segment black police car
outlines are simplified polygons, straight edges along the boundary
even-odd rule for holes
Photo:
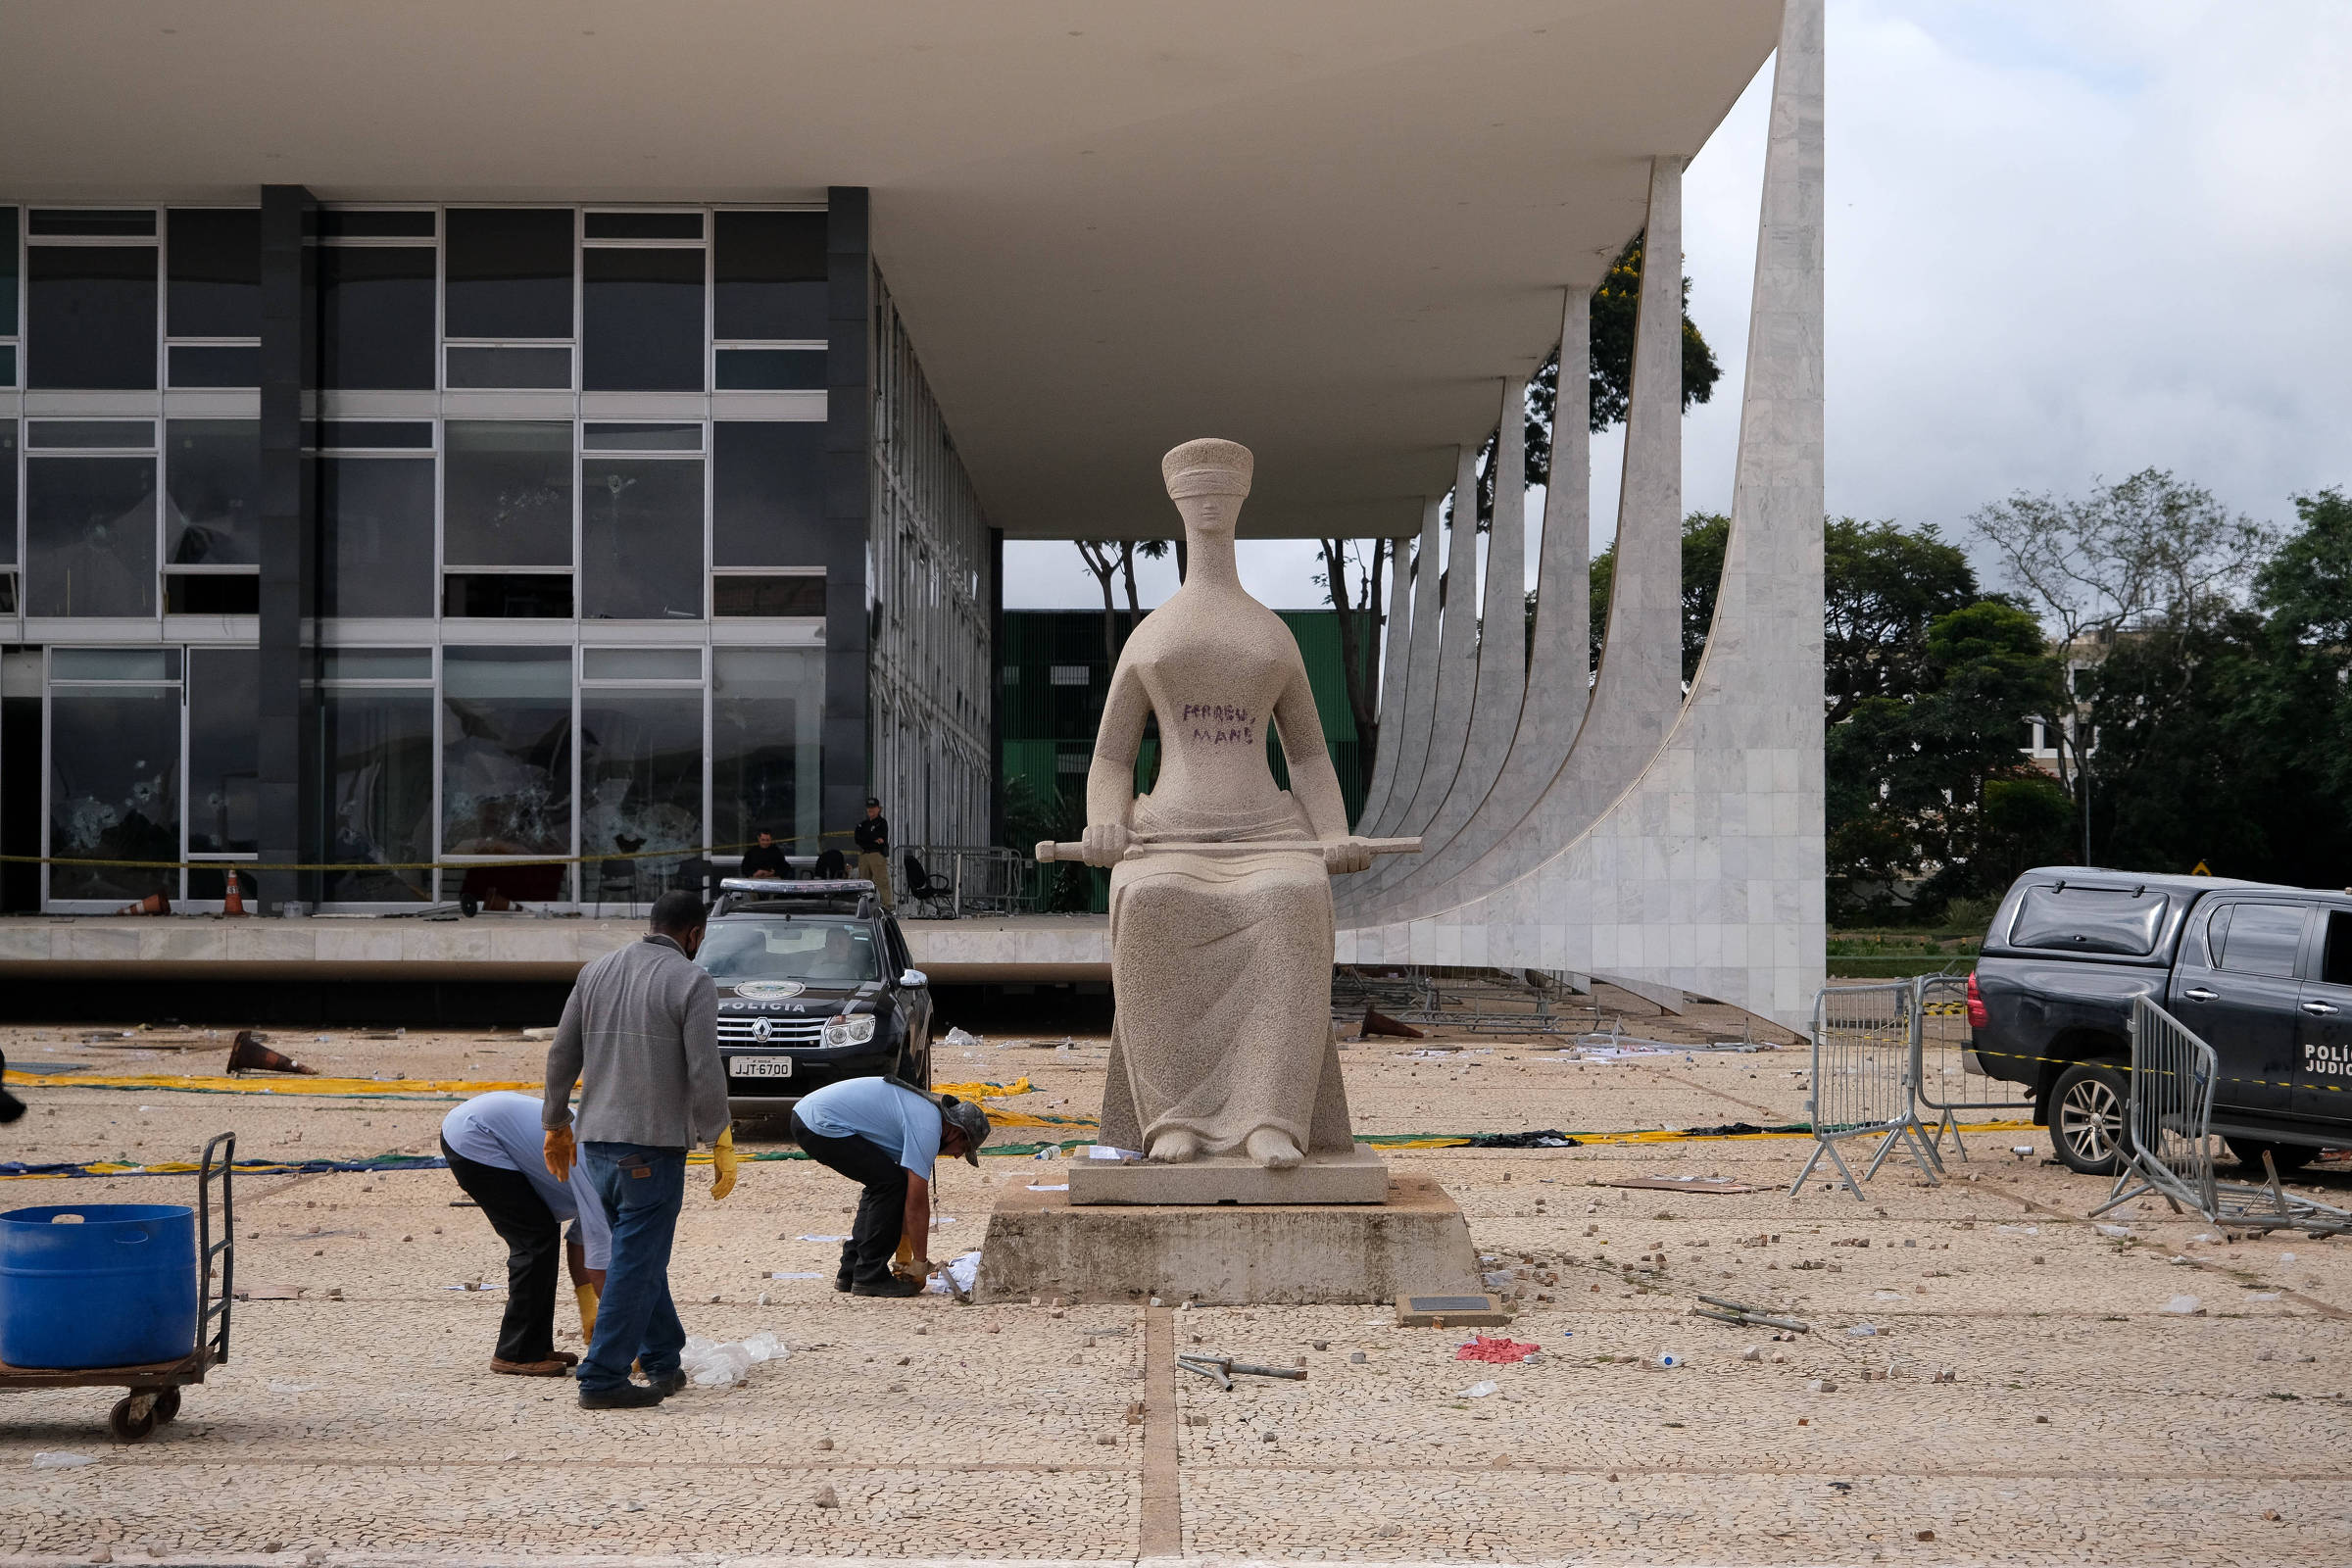
[[[746,1122],[786,1117],[802,1096],[846,1078],[888,1074],[926,1088],[930,1082],[933,1004],[926,976],[914,968],[896,919],[878,906],[872,882],[725,879],[696,960],[717,982],[717,1040],[727,1075],[730,1114]]]

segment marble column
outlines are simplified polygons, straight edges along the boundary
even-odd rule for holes
[[[1399,857],[1414,863],[1396,888],[1443,898],[1456,891],[1447,885],[1520,824],[1564,763],[1588,707],[1592,662],[1590,639],[1591,289],[1575,285],[1566,290],[1561,333],[1559,381],[1551,436],[1551,457],[1538,567],[1538,607],[1525,696],[1502,768],[1474,813],[1446,844],[1433,844],[1421,857]]]
[[[1441,601],[1435,695],[1426,756],[1411,797],[1393,824],[1393,835],[1419,835],[1434,814],[1461,765],[1476,681],[1477,575],[1478,558],[1476,447],[1459,448],[1448,533],[1444,592]],[[1379,866],[1362,876],[1378,875]]]
[[[1410,917],[1479,895],[1524,874],[1598,818],[1655,756],[1682,704],[1681,466],[1682,382],[1681,201],[1683,159],[1652,159],[1616,543],[1604,639],[1587,711],[1564,760],[1521,824],[1495,836],[1469,866],[1453,861],[1443,883],[1416,876],[1410,893],[1390,903],[1388,917]]]
[[[1375,542],[1375,549],[1388,548],[1392,553],[1384,658],[1379,673],[1378,731],[1372,774],[1358,820],[1360,832],[1386,808],[1395,773],[1396,732],[1401,728],[1409,655],[1411,574],[1407,568],[1411,551],[1407,537]]]
[[[1358,829],[1366,836],[1385,836],[1415,790],[1427,756],[1436,693],[1439,659],[1443,496],[1426,501],[1412,598],[1412,613],[1405,666],[1403,718],[1393,741],[1385,726],[1380,745],[1393,751],[1396,762],[1389,795],[1378,814],[1366,812],[1367,825]]]
[[[1338,961],[1521,966],[1626,979],[1721,1000],[1805,1033],[1825,969],[1823,709],[1823,0],[1786,0],[1774,79],[1730,536],[1710,639],[1678,720],[1647,767],[1580,834],[1546,842],[1543,860],[1494,890],[1422,916],[1344,927],[1337,945]]]
[[[1472,704],[1460,765],[1422,834],[1431,849],[1450,842],[1487,797],[1508,754],[1526,690],[1526,646],[1524,628],[1525,377],[1503,378],[1495,453],[1494,512],[1486,542]],[[1350,893],[1371,899],[1414,876],[1419,857],[1401,856],[1380,860]]]

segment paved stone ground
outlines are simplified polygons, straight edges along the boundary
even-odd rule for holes
[[[1156,1555],[1414,1562],[2340,1564],[2352,1558],[2352,1242],[2235,1242],[2142,1206],[2120,1239],[2082,1221],[2107,1186],[2006,1152],[2023,1134],[1984,1134],[1940,1189],[1889,1164],[1861,1202],[1818,1185],[1785,1196],[1809,1144],[1780,1138],[1562,1150],[1397,1152],[1458,1198],[1491,1268],[1513,1271],[1522,1313],[1508,1334],[1544,1347],[1537,1364],[1457,1363],[1458,1331],[1401,1330],[1379,1308],[1145,1309],[1122,1303],[988,1307],[851,1300],[816,1279],[829,1265],[853,1191],[807,1162],[753,1163],[725,1204],[690,1186],[674,1279],[691,1331],[728,1340],[772,1328],[793,1349],[734,1390],[692,1390],[653,1413],[582,1413],[564,1384],[492,1377],[485,1368],[502,1298],[447,1288],[503,1279],[503,1249],[443,1172],[250,1178],[238,1190],[240,1284],[301,1288],[301,1298],[240,1302],[231,1360],[147,1444],[117,1446],[104,1434],[106,1390],[0,1394],[0,1559],[202,1562],[856,1557],[1091,1560]],[[1806,1057],[1793,1051],[1577,1066],[1537,1044],[1484,1038],[1442,1059],[1388,1042],[1344,1050],[1361,1131],[1609,1130],[1800,1119]],[[0,1158],[188,1157],[208,1133],[233,1126],[247,1157],[431,1152],[445,1103],[34,1087]],[[277,1035],[271,1043],[332,1073],[531,1079],[544,1048],[514,1034]],[[944,1054],[939,1076],[1035,1080],[1023,1106],[1091,1113],[1102,1092],[1102,1040]],[[74,1060],[118,1072],[213,1072],[227,1041],[192,1032],[90,1043],[81,1029],[0,1033],[13,1064]],[[1052,1167],[1006,1158],[940,1168],[941,1258],[978,1243],[993,1193]],[[1230,1395],[1166,1368],[1166,1346],[1306,1363],[1305,1383],[1253,1383]],[[184,1177],[9,1183],[0,1203],[177,1198]],[[1697,1291],[1773,1306],[1815,1324],[1789,1343],[1688,1315]],[[1594,1186],[1627,1175],[1695,1173],[1753,1180],[1763,1192],[1715,1197]],[[82,1468],[35,1469],[36,1451],[90,1456]],[[2351,1172],[2314,1178],[2338,1202],[2352,1201]],[[1672,1038],[1723,1032],[1699,1017]]]

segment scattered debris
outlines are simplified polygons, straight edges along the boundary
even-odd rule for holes
[[[37,1469],[57,1469],[86,1466],[96,1462],[92,1456],[69,1451],[36,1451],[31,1458],[31,1467]]]
[[[1816,1378],[1807,1383],[1808,1392],[1819,1394],[1833,1394],[1838,1392],[1838,1385],[1834,1380],[1826,1378]]]
[[[1233,1390],[1233,1377],[1243,1375],[1300,1381],[1306,1380],[1307,1373],[1303,1366],[1283,1368],[1238,1361],[1229,1356],[1202,1352],[1180,1352],[1176,1358],[1179,1369],[1189,1371],[1218,1383],[1226,1393]]]
[[[1459,1396],[1467,1398],[1484,1398],[1498,1392],[1498,1385],[1491,1381],[1482,1381],[1459,1391]]]
[[[1692,1315],[1746,1326],[1762,1326],[1797,1333],[1810,1333],[1810,1325],[1808,1321],[1774,1314],[1731,1299],[1702,1295],[1696,1297],[1705,1306],[1692,1308]],[[1706,1310],[1707,1306],[1721,1310]]]
[[[1592,1181],[1589,1185],[1613,1188],[1671,1191],[1681,1193],[1710,1193],[1722,1195],[1737,1195],[1760,1192],[1763,1188],[1716,1176],[1646,1176],[1604,1181]]]
[[[2198,1297],[2186,1295],[2175,1295],[2160,1310],[2164,1314],[2188,1316],[2200,1314],[2202,1310]]]
[[[1493,1338],[1482,1334],[1457,1348],[1456,1361],[1473,1361],[1496,1364],[1515,1364],[1541,1352],[1540,1344],[1513,1341],[1508,1337]]]
[[[1359,1030],[1359,1038],[1369,1039],[1378,1036],[1410,1039],[1424,1039],[1424,1031],[1384,1014],[1367,1004]]]

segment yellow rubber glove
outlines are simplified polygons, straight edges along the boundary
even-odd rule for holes
[[[712,1147],[713,1179],[710,1193],[714,1200],[725,1199],[735,1187],[737,1177],[738,1157],[734,1149],[731,1125],[719,1137]]]
[[[597,1287],[583,1280],[575,1285],[575,1296],[579,1312],[583,1344],[592,1344],[600,1298]]]
[[[576,1155],[574,1136],[571,1130],[567,1127],[546,1131],[543,1141],[544,1161],[549,1172],[559,1181],[567,1181]]]
[[[903,1235],[891,1265],[893,1273],[902,1276],[911,1277],[914,1272],[915,1251],[912,1238]]]

